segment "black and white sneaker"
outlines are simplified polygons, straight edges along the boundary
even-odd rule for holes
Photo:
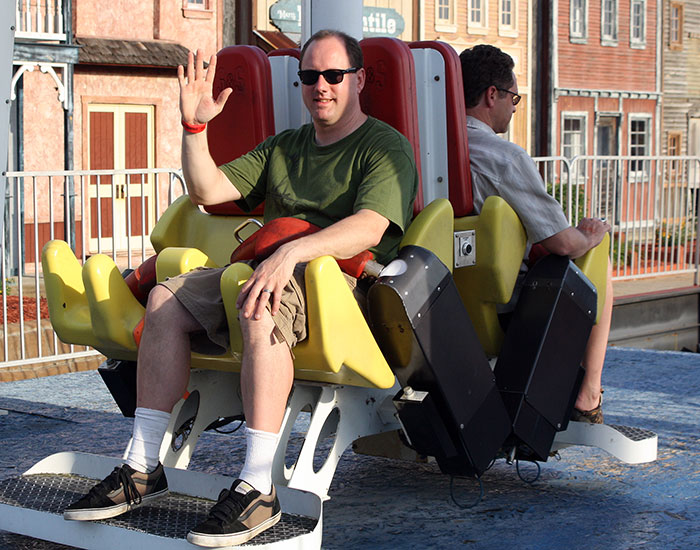
[[[163,467],[160,463],[152,473],[147,474],[139,472],[125,464],[120,467],[115,467],[111,474],[95,486],[83,497],[66,508],[64,512],[64,518],[68,520],[100,520],[117,516],[167,494],[168,490],[167,481]]]
[[[248,541],[260,533],[276,524],[281,519],[281,510],[274,485],[269,495],[263,495],[245,481],[238,479],[232,485],[230,490],[224,489],[220,494],[217,503],[212,507],[206,520],[199,524],[188,533],[187,538],[189,542],[200,546],[211,547],[221,547],[238,545]]]

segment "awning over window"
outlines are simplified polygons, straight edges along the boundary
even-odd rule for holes
[[[256,38],[257,45],[266,51],[269,51],[274,49],[291,48],[296,48],[300,45],[294,41],[282,32],[276,31],[254,30],[253,32]]]
[[[112,39],[79,37],[75,40],[80,46],[78,58],[79,64],[152,67],[165,68],[186,64],[187,60],[188,48],[174,42],[156,41],[119,40]]]

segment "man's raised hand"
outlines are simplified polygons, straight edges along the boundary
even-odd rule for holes
[[[219,93],[218,97],[214,99],[212,93],[217,60],[216,55],[211,55],[208,67],[204,69],[203,51],[199,48],[195,54],[189,52],[186,70],[182,65],[178,67],[178,80],[180,88],[180,108],[183,121],[190,124],[200,124],[207,123],[221,112],[229,96],[232,92],[232,88],[226,88]]]

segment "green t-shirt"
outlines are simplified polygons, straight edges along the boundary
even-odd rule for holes
[[[237,203],[248,212],[265,200],[264,217],[265,221],[283,217],[294,217],[306,220],[323,228],[355,213],[361,209],[370,209],[382,215],[391,222],[380,243],[372,250],[378,262],[385,263],[394,257],[402,234],[412,218],[413,206],[418,184],[418,177],[411,145],[405,137],[386,123],[370,117],[361,127],[336,143],[324,147],[316,145],[314,125],[308,124],[298,129],[288,130],[267,139],[247,154],[220,167],[244,197]]]

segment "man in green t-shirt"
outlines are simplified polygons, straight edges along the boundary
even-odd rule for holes
[[[304,103],[311,115],[312,123],[267,139],[247,155],[218,168],[208,152],[205,124],[220,113],[232,90],[223,90],[217,99],[211,96],[217,57],[204,70],[202,53],[190,54],[187,69],[179,67],[180,103],[183,125],[182,164],[190,198],[197,205],[213,205],[233,200],[249,211],[265,200],[265,221],[290,216],[309,221],[322,229],[281,246],[258,266],[242,288],[237,304],[244,343],[241,370],[241,386],[246,425],[247,457],[239,478],[223,493],[206,520],[187,534],[190,542],[208,547],[241,544],[278,522],[281,514],[270,471],[294,374],[292,347],[306,336],[303,268],[309,260],[328,254],[343,260],[370,248],[380,263],[391,259],[410,220],[418,182],[411,146],[399,132],[362,112],[359,98],[366,79],[360,46],[355,39],[336,31],[319,31],[302,48],[299,73]],[[187,388],[191,350],[222,354],[228,346],[228,330],[219,284],[223,269],[200,269],[158,285],[150,292],[138,357],[137,410],[126,462],[63,513],[67,519],[86,520],[110,518],[167,493],[167,482],[157,455],[173,408]],[[348,283],[353,289],[356,281],[348,276]]]

